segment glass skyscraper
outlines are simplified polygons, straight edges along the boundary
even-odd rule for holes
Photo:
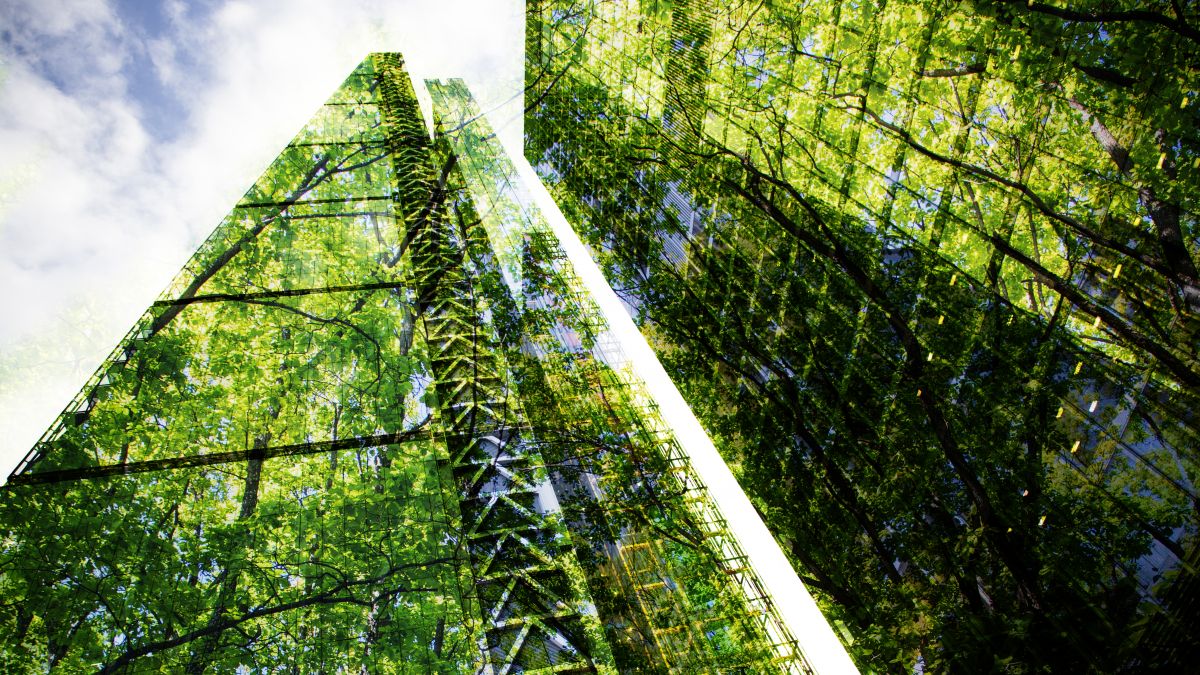
[[[772,591],[779,583],[756,569],[757,549],[744,550],[743,522],[732,523],[642,381],[461,82],[427,82],[439,131],[430,137],[398,54],[374,54],[363,62],[239,202],[10,477],[0,504],[3,668],[8,672],[385,672],[408,673],[623,672],[808,672],[824,658],[798,636]]]
[[[1196,667],[1197,498],[1200,287],[1196,230],[1200,161],[1197,10],[1171,4],[1005,2],[624,2],[539,0],[528,4],[526,155],[601,264],[826,614],[840,628],[859,668],[884,672],[1176,672]]]

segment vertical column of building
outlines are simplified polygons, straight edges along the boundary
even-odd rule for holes
[[[478,639],[482,655],[481,673],[500,673],[547,668],[609,672],[611,657],[589,609],[592,604],[573,556],[562,544],[562,531],[557,522],[558,505],[536,449],[526,443],[521,405],[508,384],[508,370],[491,320],[492,310],[486,301],[487,243],[476,217],[463,195],[455,157],[444,144],[432,144],[422,135],[414,96],[407,87],[395,56],[382,57],[387,122],[393,126],[390,141],[401,162],[412,165],[407,182],[397,186],[410,202],[403,210],[405,234],[420,318],[429,344],[437,412],[449,455],[444,462],[457,488],[463,526],[460,535],[472,561],[476,599],[483,623]]]

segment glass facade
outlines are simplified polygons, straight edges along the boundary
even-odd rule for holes
[[[864,672],[1179,672],[1200,657],[1196,592],[1200,361],[1200,278],[1196,263],[1200,156],[1197,10],[1171,4],[975,2],[746,2],[539,0],[527,4],[526,154],[622,298]]]
[[[646,392],[461,82],[429,83],[438,133],[427,134],[409,77],[396,54],[374,54],[361,64],[241,200],[10,477],[0,500],[1,663],[5,672],[361,672],[365,673],[670,672],[810,672],[802,649],[686,453]]]

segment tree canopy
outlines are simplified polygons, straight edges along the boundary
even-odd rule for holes
[[[1197,252],[1197,14],[1175,3],[1158,5],[898,2],[855,3],[540,2],[529,5],[527,154],[598,258],[810,587],[822,596],[829,618],[846,625],[851,650],[863,670],[1042,671],[1170,668],[1196,652],[1187,602],[1164,602],[1195,574],[1198,357]],[[1168,657],[1154,644],[1160,630],[1185,645]]]

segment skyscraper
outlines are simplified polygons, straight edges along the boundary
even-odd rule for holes
[[[710,470],[699,466],[627,362],[619,340],[515,176],[461,82],[428,83],[441,131],[431,140],[398,55],[376,53],[363,62],[253,186],[9,478],[0,506],[5,671],[198,672],[615,672],[805,671],[829,658],[787,619],[808,595],[779,598],[780,579],[762,577],[743,531],[756,523],[727,521]],[[834,659],[846,659],[827,625],[820,625]]]
[[[1196,10],[1175,5],[909,2],[814,3],[584,2],[542,0],[528,4],[526,154],[604,269],[824,609],[847,629],[849,648],[861,669],[975,672],[1179,670],[1197,658],[1195,590],[1200,307],[1196,225],[1200,174]]]

